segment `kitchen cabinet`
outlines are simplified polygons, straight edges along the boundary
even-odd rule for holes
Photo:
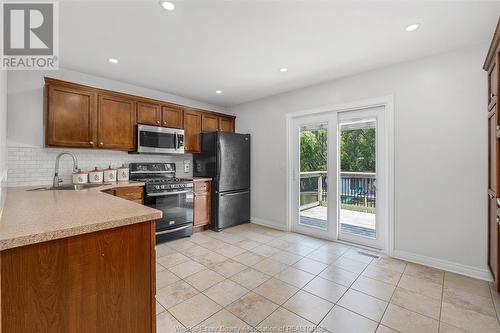
[[[96,147],[97,135],[97,121],[96,108],[97,94],[91,90],[77,88],[61,85],[50,84],[45,87],[45,117],[46,121],[45,130],[46,130],[45,141],[47,146],[72,147],[89,148]]]
[[[173,106],[168,106],[164,105],[163,107],[162,105],[162,126],[172,128],[179,128],[179,129],[183,128],[183,110],[181,107]]]
[[[136,147],[136,124],[185,129],[185,152],[194,153],[200,152],[201,146],[200,134],[204,132],[217,131],[227,131],[234,132],[235,124],[235,116],[191,108],[165,101],[157,101],[152,99],[78,84],[51,78],[45,76],[45,100],[44,105],[45,145],[52,147],[68,147],[106,149],[128,151],[134,151]]]
[[[143,186],[132,186],[128,187],[119,187],[108,191],[113,191],[111,192],[107,192],[118,197],[124,199],[141,204],[145,203],[144,202],[144,190]]]
[[[231,132],[235,132],[235,118],[233,117],[220,116],[219,119],[219,129],[220,131]]]
[[[488,219],[487,223],[488,237],[488,264],[493,277],[496,290],[500,292],[500,266],[499,261],[500,257],[499,236],[499,222],[498,213],[499,209],[497,200],[499,195],[499,143],[500,131],[497,98],[499,91],[499,87],[498,83],[500,75],[499,69],[500,59],[500,19],[485,61],[483,68],[488,74],[488,94],[487,98],[488,102],[488,185],[487,193],[488,197]]]
[[[156,126],[160,126],[161,122],[161,107],[159,104],[155,104],[139,101],[137,104],[137,122],[141,124]]]
[[[187,152],[196,153],[201,151],[201,139],[200,135],[202,131],[202,122],[201,120],[202,116],[202,112],[190,109],[186,109],[184,112],[184,117],[185,145],[185,151]]]
[[[219,118],[216,114],[210,113],[204,113],[206,112],[202,113],[202,132],[211,132],[218,131],[219,129]]]
[[[100,94],[98,108],[98,148],[131,151],[135,150],[136,144],[136,120],[135,103],[133,100],[113,95]]]
[[[149,221],[28,245],[0,251],[1,279],[0,283],[1,293],[1,332],[100,332],[117,333],[156,332],[155,289],[155,221]]]
[[[199,231],[206,230],[211,222],[211,180],[195,180],[194,183],[194,232]]]

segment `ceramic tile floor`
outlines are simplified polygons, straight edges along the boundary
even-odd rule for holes
[[[283,232],[251,224],[245,224],[217,233],[210,231],[195,234],[191,237],[157,245],[157,332],[300,332],[363,333],[420,332],[425,333],[500,332],[498,317],[500,298],[487,282],[423,266],[385,257],[375,258],[356,248],[292,233]]]

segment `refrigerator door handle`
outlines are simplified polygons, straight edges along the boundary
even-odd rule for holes
[[[220,178],[221,163],[220,150],[220,142],[218,138],[217,140],[217,153],[216,151],[217,157],[217,177]]]
[[[251,191],[246,190],[248,191],[239,192],[223,193],[219,194],[222,196],[230,196],[237,195],[246,194],[250,192]]]

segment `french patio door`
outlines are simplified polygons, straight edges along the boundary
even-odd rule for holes
[[[341,112],[327,112],[311,116],[303,116],[292,118],[290,125],[291,154],[290,161],[292,167],[290,197],[292,206],[291,229],[296,232],[326,239],[344,241],[387,251],[388,223],[387,169],[386,154],[387,140],[385,130],[385,116],[383,106],[358,110]]]

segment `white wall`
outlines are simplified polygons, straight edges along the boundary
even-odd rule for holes
[[[11,71],[8,75],[8,143],[9,147],[43,147],[44,143],[43,124],[43,96],[44,76],[50,77],[96,87],[106,89],[137,95],[204,109],[212,111],[220,111],[225,112],[224,108],[200,102],[190,99],[125,83],[102,78],[65,69],[61,69],[57,71]]]
[[[486,74],[481,70],[487,47],[485,45],[405,63],[282,94],[231,108],[237,117],[237,131],[252,133],[252,215],[255,219],[280,227],[286,227],[286,197],[286,133],[285,114],[328,105],[335,105],[393,94],[395,103],[395,254],[400,257],[488,279],[487,262],[487,194],[487,101]]]
[[[0,70],[0,216],[2,211],[3,203],[5,196],[3,190],[7,180],[7,71]]]

